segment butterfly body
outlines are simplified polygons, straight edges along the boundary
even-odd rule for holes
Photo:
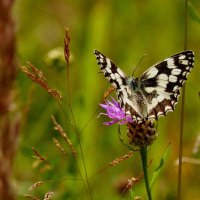
[[[117,97],[119,101],[120,105],[125,111],[126,115],[130,115],[133,120],[140,122],[144,120],[153,119],[157,120],[159,116],[168,114],[166,113],[174,110],[174,107],[178,100],[178,96],[180,95],[180,90],[187,78],[187,76],[190,72],[193,66],[194,59],[194,55],[192,51],[187,51],[176,54],[151,67],[140,76],[139,78],[129,77],[108,58],[98,51],[96,49],[94,52],[99,65],[104,75],[116,89]]]

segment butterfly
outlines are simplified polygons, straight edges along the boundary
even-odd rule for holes
[[[174,111],[174,107],[178,102],[178,98],[180,94],[180,91],[186,80],[188,75],[193,67],[194,59],[194,55],[193,51],[188,50],[174,55],[154,65],[144,72],[139,78],[135,78],[131,76],[128,76],[108,58],[98,51],[94,50],[95,55],[99,66],[104,75],[115,88],[116,90],[118,100],[120,104],[120,107],[124,109],[126,115],[132,117],[133,121],[141,122],[145,120],[153,119],[157,120],[159,116],[164,116],[170,111]]]

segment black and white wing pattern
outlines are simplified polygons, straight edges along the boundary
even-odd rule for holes
[[[189,73],[193,67],[194,59],[194,53],[191,51],[185,51],[172,56],[153,66],[143,73],[139,78],[129,77],[110,60],[101,53],[96,50],[94,52],[99,65],[101,69],[105,76],[116,89],[118,99],[122,108],[124,108],[126,115],[130,115],[133,120],[140,122],[144,120],[151,119],[155,119],[157,120],[159,116],[164,115],[168,112],[174,110],[174,107],[178,100],[178,96],[180,95],[180,90],[185,82]]]

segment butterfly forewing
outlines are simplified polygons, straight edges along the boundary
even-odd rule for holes
[[[104,75],[115,88],[119,89],[124,85],[126,85],[126,77],[123,71],[119,68],[108,58],[107,58],[102,54],[96,50],[94,50],[94,53],[98,62],[98,66],[99,65],[101,70],[103,71]]]
[[[186,51],[172,56],[157,64],[153,66],[143,73],[137,81],[137,90],[134,89],[133,85],[130,84],[133,82],[136,84],[136,79],[132,78],[126,76],[123,71],[119,69],[116,65],[102,54],[95,50],[94,52],[98,61],[98,63],[105,76],[109,80],[111,84],[115,86],[117,94],[121,107],[125,109],[126,114],[131,116],[133,120],[140,121],[152,118],[157,120],[159,116],[164,115],[169,111],[173,111],[176,103],[180,94],[180,90],[184,83],[193,66],[194,60],[194,55],[192,51]]]

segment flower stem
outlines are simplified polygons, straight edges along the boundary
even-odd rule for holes
[[[146,188],[147,196],[148,196],[148,200],[152,200],[151,194],[151,190],[150,188],[148,176],[147,165],[147,146],[141,146],[140,149],[140,154],[142,163],[144,178]]]

